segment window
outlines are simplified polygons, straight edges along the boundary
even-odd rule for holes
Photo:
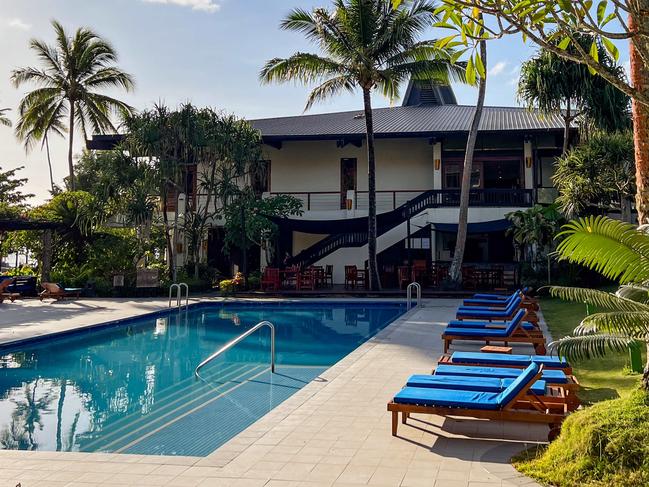
[[[271,160],[264,160],[259,163],[256,171],[254,171],[251,178],[253,191],[257,194],[261,195],[262,193],[271,192]]]
[[[446,165],[445,171],[444,188],[447,189],[460,189],[461,185],[463,166],[455,164]],[[474,167],[472,168],[471,183],[471,188],[479,188],[481,185],[481,167],[474,163]]]

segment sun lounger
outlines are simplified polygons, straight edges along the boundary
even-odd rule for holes
[[[515,355],[505,354],[488,354],[477,352],[470,352],[456,351],[450,355],[446,355],[441,358],[439,364],[460,365],[471,365],[476,366],[485,365],[495,367],[506,367],[523,368],[527,367],[530,363],[535,362],[544,365],[545,369],[558,369],[562,370],[567,374],[572,374],[572,369],[569,363],[566,359],[554,356],[538,355],[523,355],[519,354]]]
[[[507,300],[511,295],[506,294],[484,293],[477,293],[472,296],[473,299],[502,300]],[[531,289],[532,288],[526,287],[515,291],[511,294],[521,293],[525,297],[529,299],[534,299],[527,296]]]
[[[448,323],[447,327],[454,328],[463,328],[486,329],[502,329],[507,328],[511,320],[499,321],[482,321],[474,320],[476,321],[453,320]],[[532,323],[528,321],[523,321],[522,326],[527,330],[539,330],[538,323]],[[518,311],[524,311],[523,309]]]
[[[444,341],[444,353],[447,353],[450,346],[454,341],[484,341],[488,346],[491,342],[506,343],[530,343],[535,349],[536,354],[542,355],[546,353],[545,343],[545,339],[542,333],[537,330],[528,331],[522,325],[527,314],[526,310],[519,310],[505,328],[469,328],[447,327],[441,336]]]
[[[414,375],[409,378],[406,384],[407,387],[443,389],[460,390],[480,392],[500,392],[504,390],[523,372],[517,368],[518,375],[508,378],[493,378],[481,376],[443,375]],[[576,397],[561,385],[552,385],[542,379],[532,384],[527,393],[541,397],[544,402],[553,405],[567,404],[570,411],[577,409],[580,404]],[[525,401],[531,401],[535,399],[526,396]]]
[[[504,390],[499,393],[441,389],[406,387],[400,391],[388,405],[387,409],[392,413],[392,433],[395,437],[398,432],[398,415],[402,412],[402,423],[406,424],[410,414],[434,414],[442,416],[471,417],[483,419],[541,423],[548,424],[551,430],[548,438],[553,439],[558,433],[561,423],[565,418],[569,409],[566,404],[550,407],[534,394],[529,394],[530,387],[542,377],[543,366],[532,363]]]
[[[473,308],[477,307],[499,309],[506,308],[513,301],[517,298],[521,299],[520,307],[535,311],[539,309],[538,303],[534,300],[532,300],[523,295],[520,291],[516,291],[505,299],[492,299],[472,298],[464,300],[462,308]]]
[[[7,292],[7,288],[13,284],[14,279],[5,279],[0,282],[0,304],[4,302],[4,300],[8,300],[13,303],[17,299],[21,298],[20,293]]]
[[[500,321],[512,319],[519,309],[528,309],[529,307],[524,304],[520,296],[518,296],[510,301],[508,305],[504,308],[493,307],[463,306],[459,307],[456,313],[456,320],[475,320]],[[528,318],[529,322],[537,323],[539,318],[533,313],[529,313]]]
[[[66,298],[74,297],[78,298],[83,290],[84,289],[78,288],[64,288],[58,284],[52,283],[47,283],[45,282],[41,284],[44,289],[39,295],[40,300],[42,301],[47,298],[52,298],[57,300],[62,300]]]

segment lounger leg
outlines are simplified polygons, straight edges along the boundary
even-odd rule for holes
[[[392,436],[397,436],[398,424],[398,411],[392,411]]]
[[[409,418],[409,413],[407,412],[403,412],[402,415],[402,424],[406,425],[405,424],[407,423],[407,419]]]
[[[444,340],[444,353],[448,353],[449,347],[451,343],[451,340],[445,339]]]

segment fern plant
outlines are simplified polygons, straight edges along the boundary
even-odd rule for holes
[[[588,304],[603,310],[586,317],[574,331],[572,335],[554,342],[549,346],[560,355],[574,359],[600,357],[608,353],[624,351],[635,342],[644,342],[649,353],[649,233],[646,228],[600,216],[593,216],[570,221],[556,238],[563,238],[556,250],[560,259],[585,266],[621,284],[616,293],[612,293],[591,289],[554,286],[550,288],[550,295],[566,300]],[[649,361],[645,365],[642,383],[645,389],[649,390]]]

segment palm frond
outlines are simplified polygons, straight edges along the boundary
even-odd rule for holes
[[[265,83],[278,82],[298,81],[306,84],[319,81],[328,76],[341,76],[347,74],[348,70],[342,65],[331,59],[325,58],[315,54],[305,53],[297,53],[286,59],[276,58],[268,61],[262,70],[260,76],[261,81]]]
[[[579,336],[588,335],[594,333],[603,333],[624,336],[639,339],[644,339],[649,336],[649,311],[641,312],[619,312],[597,313],[587,316],[574,331],[575,335]]]
[[[11,127],[12,123],[8,116],[7,117],[6,113],[11,110],[8,108],[2,108],[4,109],[0,109],[0,125]]]
[[[620,286],[616,292],[616,295],[619,297],[649,305],[649,287],[639,284],[627,284]]]
[[[623,336],[602,334],[593,334],[589,335],[576,337],[565,337],[549,344],[549,350],[557,353],[560,357],[565,357],[570,360],[580,360],[603,357],[610,353],[621,353],[627,350],[629,346],[638,341],[635,339]]]
[[[649,306],[611,293],[594,289],[556,286],[550,286],[549,291],[551,296],[559,298],[563,300],[587,304],[603,309],[614,311],[641,312],[649,312]]]
[[[312,90],[309,96],[304,110],[308,111],[316,102],[323,101],[336,95],[343,91],[347,91],[353,93],[356,87],[354,80],[348,76],[341,76],[333,78],[327,80]]]
[[[573,221],[564,226],[563,230],[556,238],[563,238],[556,249],[560,259],[585,266],[600,273],[609,279],[617,280],[622,284],[645,281],[649,279],[649,236],[637,230],[633,225],[601,216],[594,217],[590,216]]]

